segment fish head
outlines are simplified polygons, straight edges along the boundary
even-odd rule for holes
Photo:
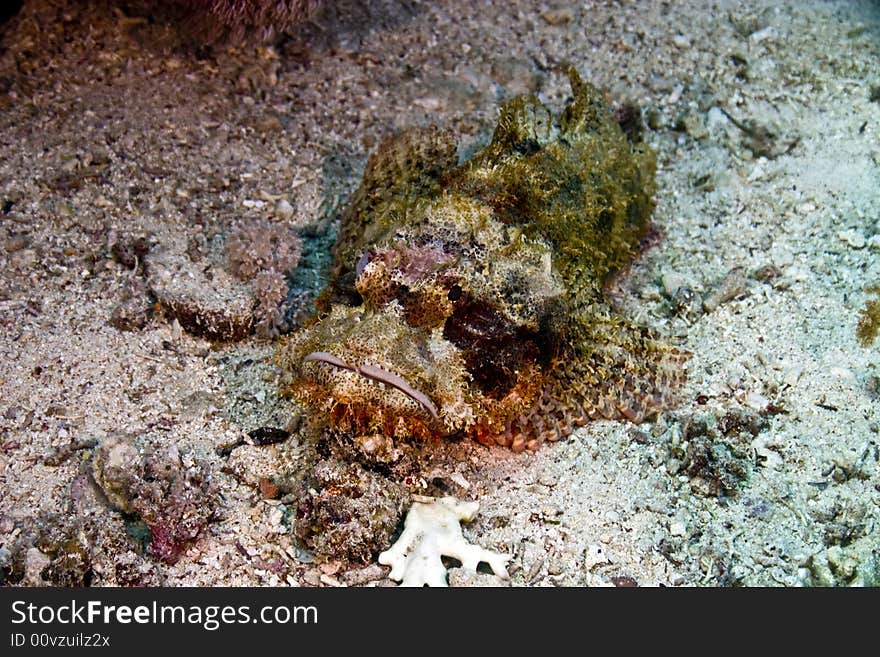
[[[360,435],[382,434],[396,438],[425,438],[472,432],[477,424],[483,432],[497,431],[517,408],[535,395],[541,362],[548,360],[547,324],[563,293],[548,245],[498,223],[489,209],[477,203],[445,195],[426,208],[421,216],[385,240],[364,250],[354,268],[354,284],[360,305],[333,304],[328,313],[280,343],[278,359],[286,378],[284,391],[314,412],[317,418],[338,431]]]

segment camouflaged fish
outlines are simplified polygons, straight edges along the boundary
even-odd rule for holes
[[[534,97],[518,97],[504,105],[490,144],[459,166],[454,140],[436,128],[417,128],[384,143],[368,162],[361,185],[341,220],[332,281],[322,298],[321,312],[308,326],[279,343],[276,360],[284,372],[283,392],[303,404],[320,424],[351,439],[368,451],[388,442],[467,435],[485,444],[506,445],[519,452],[569,435],[575,427],[596,419],[626,419],[637,423],[670,404],[685,378],[686,354],[613,311],[603,290],[611,278],[632,262],[649,232],[656,162],[648,146],[631,142],[615,121],[600,92],[571,71],[573,99],[557,118]]]

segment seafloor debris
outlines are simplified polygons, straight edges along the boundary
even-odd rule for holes
[[[715,497],[727,497],[735,495],[750,472],[751,453],[750,444],[768,425],[767,418],[748,408],[733,408],[717,418],[711,414],[687,415],[681,419],[681,437],[671,445],[667,470],[672,474],[686,474],[689,478],[692,489],[700,495]]]
[[[298,266],[302,251],[302,243],[296,231],[287,223],[252,222],[242,227],[231,235],[226,245],[227,267],[237,277],[251,284],[256,305],[253,312],[257,335],[270,336],[283,322],[283,302],[287,299],[288,289],[287,276]]]
[[[266,222],[249,222],[232,233],[226,244],[226,252],[229,271],[243,280],[248,281],[267,271],[274,271],[284,275],[291,272],[299,262],[301,251],[301,242],[295,230],[287,224],[277,224]]]
[[[725,276],[703,300],[702,306],[704,311],[708,313],[717,309],[720,305],[729,301],[744,293],[747,288],[747,275],[745,270],[739,267],[735,267],[729,271]]]
[[[254,332],[261,337],[269,337],[285,327],[284,318],[288,293],[288,275],[297,267],[301,253],[301,241],[295,230],[287,224],[278,224],[256,220],[232,231],[222,254],[212,247],[204,260],[197,262],[189,255],[170,245],[155,249],[146,256],[147,284],[168,316],[175,318],[187,332],[213,340],[224,341],[240,340]]]
[[[81,518],[72,514],[42,512],[17,523],[15,538],[4,543],[0,550],[0,585],[51,586],[84,586],[90,584],[93,553],[93,532],[84,525]]]
[[[752,119],[738,119],[722,106],[718,106],[720,110],[743,134],[742,145],[752,153],[754,157],[764,157],[768,159],[772,159],[791,152],[800,142],[800,135],[792,130],[784,130],[777,126],[762,123]]]
[[[864,347],[870,346],[874,341],[880,331],[880,286],[870,286],[867,291],[873,294],[876,298],[867,300],[864,308],[860,314],[857,325],[856,334],[860,344]]]
[[[181,555],[187,544],[196,538],[214,517],[217,506],[216,488],[205,470],[194,461],[188,468],[176,448],[153,445],[146,439],[119,434],[111,434],[101,440],[94,454],[92,465],[93,478],[114,508],[143,522],[149,532],[148,541],[148,553],[168,563],[174,563]]]
[[[381,547],[388,545],[409,499],[409,494],[405,486],[368,470],[357,463],[347,463],[332,459],[321,459],[312,470],[307,493],[301,498],[296,512],[295,533],[305,546],[317,553],[358,562],[368,562]]]
[[[480,562],[487,563],[496,575],[508,579],[506,563],[512,556],[497,553],[469,543],[464,538],[459,522],[473,520],[479,508],[478,501],[462,502],[453,497],[431,498],[418,496],[408,512],[403,532],[392,547],[379,555],[379,563],[393,567],[388,576],[406,586],[447,586],[447,571],[442,561],[443,556],[458,559],[466,570],[476,572]]]
[[[827,549],[810,556],[800,574],[803,584],[810,586],[851,586],[880,587],[880,553],[875,542],[864,539],[849,546],[833,545]]]
[[[148,256],[148,286],[159,302],[166,315],[177,320],[187,332],[212,340],[233,341],[242,339],[251,333],[255,324],[253,311],[254,299],[247,287],[237,282],[234,278],[219,267],[210,267],[210,276],[194,264],[187,255],[168,249],[158,249]]]
[[[334,276],[318,305],[326,311],[309,326],[279,343],[277,361],[285,373],[283,391],[309,408],[317,423],[353,440],[380,435],[396,440],[437,438],[457,434],[523,451],[569,435],[574,427],[599,418],[639,421],[670,405],[684,379],[687,354],[665,343],[653,332],[614,313],[604,293],[604,286],[634,259],[650,231],[655,164],[653,153],[643,144],[631,142],[614,119],[600,92],[570,71],[574,100],[556,117],[533,97],[517,97],[503,107],[491,143],[458,167],[452,138],[435,128],[414,129],[384,144],[368,162],[362,184],[343,218],[335,251]]]
[[[51,510],[38,511],[23,517],[0,516],[0,529],[7,535],[0,549],[0,585],[54,586],[71,587],[96,586],[153,586],[161,584],[154,565],[140,554],[130,536],[124,530],[118,514],[108,508],[107,500],[88,475],[83,474],[74,478],[69,487],[69,497]]]

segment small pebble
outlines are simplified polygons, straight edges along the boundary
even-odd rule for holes
[[[604,517],[608,522],[619,522],[621,518],[619,512],[612,510],[608,510],[610,511],[605,512]]]
[[[839,367],[833,367],[829,369],[829,374],[834,377],[840,379],[851,381],[855,381],[855,375],[853,371],[847,368]]]
[[[584,558],[584,568],[588,571],[597,565],[607,563],[609,561],[606,555],[605,549],[601,546],[597,544],[590,544],[587,549]]]
[[[772,264],[780,268],[784,268],[794,263],[794,253],[789,249],[784,246],[778,245],[774,245],[770,250],[770,256]]]
[[[315,557],[312,553],[298,546],[286,549],[286,553],[300,563],[305,564],[309,564],[314,563]]]
[[[809,214],[817,210],[817,206],[811,202],[807,202],[802,204],[798,207],[798,211],[802,214]]]
[[[286,199],[282,199],[277,202],[274,212],[275,217],[282,220],[289,221],[294,215],[294,209],[290,202]]]
[[[322,574],[319,579],[321,583],[327,586],[338,587],[344,587],[345,585],[338,580],[330,576]]]
[[[747,284],[747,275],[745,270],[739,267],[735,267],[728,272],[722,280],[711,293],[704,298],[703,303],[703,307],[706,312],[711,312],[718,308],[721,304],[733,299],[745,292]]]
[[[828,549],[826,553],[828,562],[833,572],[845,581],[849,580],[853,577],[858,566],[858,561],[838,544]]]
[[[769,282],[779,278],[783,273],[780,268],[772,264],[768,264],[760,267],[751,273],[751,277],[755,280],[763,282]]]
[[[552,9],[544,12],[541,17],[549,25],[557,26],[569,23],[574,19],[574,15],[571,9],[565,8],[560,8],[558,9]]]
[[[341,567],[341,563],[338,561],[329,561],[331,562],[326,562],[319,565],[319,568],[323,574],[328,575],[334,575],[339,571]]]
[[[708,110],[706,117],[706,126],[708,130],[713,131],[725,126],[729,123],[729,120],[725,114],[717,107],[713,107]]]
[[[744,401],[746,406],[756,411],[761,412],[767,409],[772,402],[766,397],[757,392],[751,391],[746,396]]]
[[[672,37],[672,42],[675,47],[679,49],[685,50],[691,47],[690,41],[685,35],[681,34],[677,34]]]
[[[768,441],[767,437],[760,436],[753,440],[750,445],[756,454],[761,460],[761,466],[769,470],[779,470],[783,464],[782,458],[777,450],[773,449],[779,446]]]
[[[411,105],[430,112],[436,112],[445,111],[447,103],[441,98],[428,96],[426,97],[418,98],[412,101]]]
[[[686,529],[684,524],[680,521],[675,521],[670,524],[669,531],[671,536],[686,536]]]
[[[279,533],[283,533],[287,531],[287,529],[283,524],[283,512],[280,506],[274,506],[269,510],[268,519],[269,523],[272,527],[274,532]]]
[[[855,249],[860,249],[865,247],[867,242],[863,234],[855,229],[849,229],[838,232],[838,238],[843,241],[851,247]]]
[[[638,587],[638,583],[634,578],[627,576],[617,576],[611,578],[611,581],[614,586],[620,588],[633,588]]]
[[[783,382],[789,386],[793,386],[797,384],[801,377],[803,372],[802,366],[798,365],[794,365],[786,371],[783,376]]]
[[[43,584],[42,572],[51,562],[50,558],[36,547],[31,547],[25,552],[23,584],[31,586],[39,586]]]
[[[765,174],[765,169],[763,165],[764,160],[762,157],[758,162],[753,168],[747,177],[747,182],[754,182],[760,180]]]
[[[350,585],[360,586],[371,582],[381,580],[385,575],[388,569],[378,564],[372,564],[361,569],[347,572],[344,577],[346,582]]]
[[[549,562],[548,567],[548,574],[554,576],[562,574],[565,570],[564,566],[564,562],[560,559],[554,559]]]
[[[766,41],[773,41],[777,39],[779,35],[775,27],[769,26],[752,33],[749,37],[749,41],[753,44],[757,44]]]
[[[563,511],[558,507],[549,503],[541,508],[541,514],[547,519],[553,519],[558,516],[562,515]]]
[[[279,492],[279,487],[272,482],[268,477],[262,477],[259,481],[259,489],[264,500],[277,499]]]
[[[303,581],[308,584],[312,586],[319,586],[321,583],[321,578],[322,574],[319,570],[315,569],[309,569],[303,576]]]
[[[683,126],[686,133],[692,138],[696,140],[700,140],[709,136],[709,131],[706,126],[705,122],[702,115],[697,113],[690,113],[683,119]]]

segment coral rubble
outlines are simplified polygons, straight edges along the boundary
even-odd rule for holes
[[[332,282],[319,301],[324,312],[305,328],[280,342],[276,358],[285,375],[283,391],[309,408],[319,424],[359,442],[377,434],[402,441],[465,434],[485,444],[501,444],[520,451],[569,435],[573,428],[593,419],[626,419],[637,422],[670,405],[685,376],[686,354],[614,312],[603,290],[637,256],[650,232],[655,162],[649,147],[631,141],[615,120],[600,92],[570,71],[574,98],[558,117],[533,97],[517,97],[503,107],[491,143],[459,166],[452,138],[437,128],[417,128],[383,144],[368,162],[362,183],[341,221]]]
[[[204,467],[195,462],[187,468],[176,447],[163,447],[151,444],[147,439],[119,434],[110,434],[100,441],[92,462],[92,476],[114,508],[144,523],[149,532],[148,553],[167,563],[176,562],[188,544],[200,534],[214,518],[217,507],[217,490]]]
[[[305,546],[320,554],[343,558],[356,562],[369,562],[380,546],[388,545],[409,499],[406,487],[369,470],[356,463],[347,463],[331,459],[324,459],[315,464],[308,492],[300,500],[296,512],[295,533]]]
[[[270,336],[283,322],[282,306],[288,295],[288,283],[286,278],[298,265],[302,251],[301,239],[290,225],[255,222],[242,227],[231,235],[226,245],[227,269],[241,280],[251,283],[256,304],[253,313],[257,335]]]
[[[478,502],[463,502],[449,496],[441,498],[419,498],[413,504],[407,516],[403,532],[395,544],[379,556],[379,563],[393,567],[388,576],[406,586],[446,586],[447,571],[440,557],[444,556],[459,559],[466,570],[476,573],[478,564],[485,561],[496,575],[504,579],[508,578],[506,563],[511,557],[470,544],[464,538],[459,522],[472,520],[479,508]]]

